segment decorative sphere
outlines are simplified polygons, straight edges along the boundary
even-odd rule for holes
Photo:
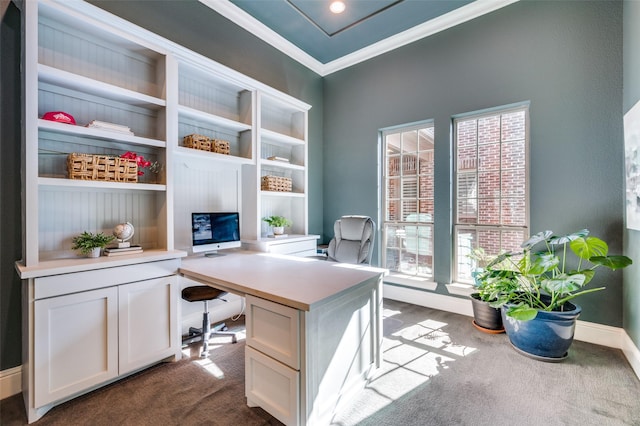
[[[115,226],[113,230],[113,234],[116,238],[122,242],[126,241],[132,238],[134,234],[134,227],[131,223],[127,222],[125,223],[121,223]]]

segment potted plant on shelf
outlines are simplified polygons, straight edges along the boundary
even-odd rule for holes
[[[581,311],[581,307],[569,301],[583,294],[604,290],[606,287],[584,288],[593,278],[598,267],[603,266],[612,270],[620,269],[632,264],[632,260],[625,256],[608,254],[608,244],[599,238],[590,235],[586,228],[577,232],[562,236],[554,236],[552,231],[544,231],[533,236],[522,244],[523,251],[519,253],[502,253],[487,268],[495,269],[495,265],[504,265],[495,273],[502,274],[502,280],[496,281],[497,301],[491,304],[495,307],[500,307],[506,332],[513,347],[520,352],[530,357],[544,361],[556,362],[565,359],[573,340],[576,321]],[[508,269],[504,267],[506,261]]]
[[[72,239],[73,244],[72,249],[77,250],[82,254],[88,257],[99,257],[102,249],[114,239],[115,237],[111,235],[106,235],[101,232],[95,234],[85,231]]]
[[[275,216],[263,217],[265,218],[261,219],[269,225],[273,227],[273,231],[274,235],[284,235],[284,227],[292,225],[292,222],[288,219],[282,216],[273,215]]]

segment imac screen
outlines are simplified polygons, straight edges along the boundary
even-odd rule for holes
[[[220,249],[232,248],[241,246],[239,222],[239,213],[235,212],[209,212],[207,213],[192,213],[192,240],[194,252],[213,251]]]

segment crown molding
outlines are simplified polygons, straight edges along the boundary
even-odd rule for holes
[[[477,0],[453,11],[428,21],[342,57],[327,63],[322,63],[305,52],[232,3],[228,0],[198,0],[203,4],[282,52],[306,67],[323,77],[411,43],[509,5],[520,0]]]
[[[226,18],[287,55],[316,73],[322,75],[324,65],[262,23],[246,12],[233,4],[228,0],[199,0],[199,2],[215,11]]]

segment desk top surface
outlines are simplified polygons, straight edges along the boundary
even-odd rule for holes
[[[319,304],[372,279],[377,280],[387,270],[371,267],[365,267],[309,258],[244,251],[238,251],[224,256],[208,258],[200,257],[183,259],[179,272],[187,277],[233,293],[242,295],[249,294],[295,308],[307,311]]]

